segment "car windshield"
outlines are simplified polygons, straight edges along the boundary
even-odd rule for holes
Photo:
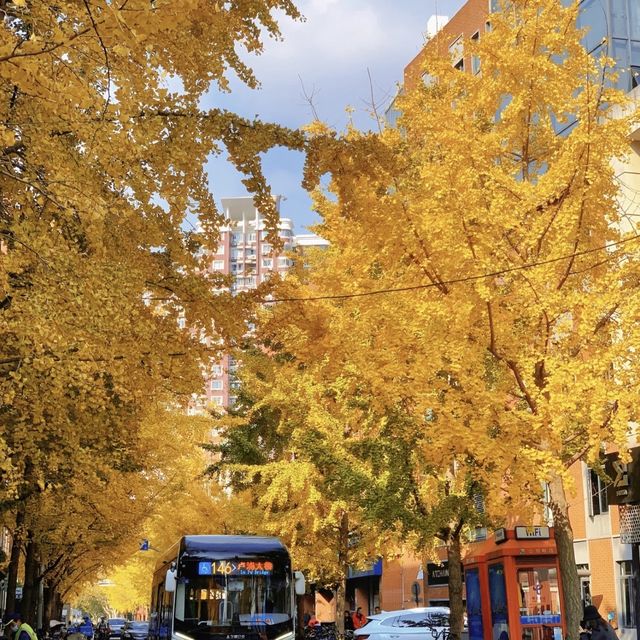
[[[137,630],[147,630],[149,625],[148,622],[132,622],[130,626],[131,626],[132,629]]]
[[[178,582],[175,601],[175,630],[194,638],[222,633],[227,635],[232,627],[240,629],[249,627],[273,638],[292,629],[291,588],[288,571],[280,570],[270,562],[241,562],[225,564],[220,571],[219,563],[199,563],[198,571],[185,571],[186,575]]]
[[[124,619],[109,619],[109,624],[114,625],[124,625],[126,622],[126,620]]]

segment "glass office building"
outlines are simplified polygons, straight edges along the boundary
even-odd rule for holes
[[[603,53],[617,60],[617,68],[619,75],[617,82],[618,88],[628,92],[640,84],[640,2],[636,0],[582,0],[579,21],[579,26],[590,29],[585,37],[585,45],[589,51],[596,55]]]
[[[628,92],[640,84],[640,0],[583,0],[580,6],[579,27],[589,28],[585,38],[585,47],[596,56],[602,53],[616,59],[618,74],[617,87]],[[490,11],[496,11],[504,0],[490,0]],[[567,6],[571,0],[562,0]]]

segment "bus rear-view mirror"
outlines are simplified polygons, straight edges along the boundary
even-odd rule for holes
[[[165,580],[165,591],[171,593],[175,592],[176,588],[176,568],[170,568],[167,572]]]
[[[295,591],[296,595],[304,595],[306,590],[306,584],[304,574],[300,571],[294,571],[295,585]]]

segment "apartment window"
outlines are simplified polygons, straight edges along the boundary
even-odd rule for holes
[[[475,54],[471,56],[471,70],[474,75],[477,75],[480,71],[480,60],[479,56]],[[477,32],[472,35],[471,39],[472,43],[477,44],[479,40],[480,36],[479,32]]]
[[[212,391],[219,391],[223,389],[223,381],[221,380],[211,380],[210,387]]]
[[[178,318],[178,326],[180,329],[184,329],[186,326],[186,319],[185,317],[182,317]]]
[[[214,365],[211,371],[211,375],[215,377],[219,377],[221,376],[223,372],[222,367],[221,365]]]
[[[222,244],[219,244],[217,248],[217,254],[219,254],[224,255],[225,251],[225,246],[222,242]]]
[[[591,502],[591,516],[595,516],[607,513],[609,509],[605,484],[595,470],[589,468],[589,479]]]
[[[212,403],[218,406],[222,406],[223,404],[223,398],[220,396],[213,396],[211,399]]]
[[[449,51],[451,60],[454,68],[462,70],[464,69],[463,52],[463,40],[461,35],[449,46]]]
[[[273,266],[273,259],[271,258],[263,258],[262,261],[262,267],[267,268],[272,268]]]
[[[635,628],[635,609],[634,605],[635,599],[633,574],[632,569],[632,562],[628,560],[618,562],[621,600],[622,609],[620,622],[623,627],[630,628]]]
[[[212,264],[212,268],[215,270],[219,271],[224,269],[224,260],[214,260]]]
[[[272,251],[272,247],[270,244],[266,243],[265,243],[263,244],[262,245],[262,253],[264,254],[268,254]]]
[[[435,81],[434,77],[427,72],[424,72],[422,76],[422,81],[425,86],[429,87],[433,85]]]
[[[279,257],[278,260],[278,266],[283,267],[287,266],[291,266],[292,263],[291,260],[286,257]]]
[[[231,243],[232,245],[236,245],[241,242],[243,238],[243,234],[239,232],[234,232],[231,237]]]
[[[256,233],[254,232],[252,232],[248,234],[248,241],[251,242],[255,242],[256,240]]]

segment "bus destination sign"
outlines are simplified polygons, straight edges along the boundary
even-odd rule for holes
[[[269,575],[273,572],[274,564],[270,561],[230,561],[223,560],[219,561],[202,561],[198,563],[198,575],[227,575],[231,576],[236,575]]]

